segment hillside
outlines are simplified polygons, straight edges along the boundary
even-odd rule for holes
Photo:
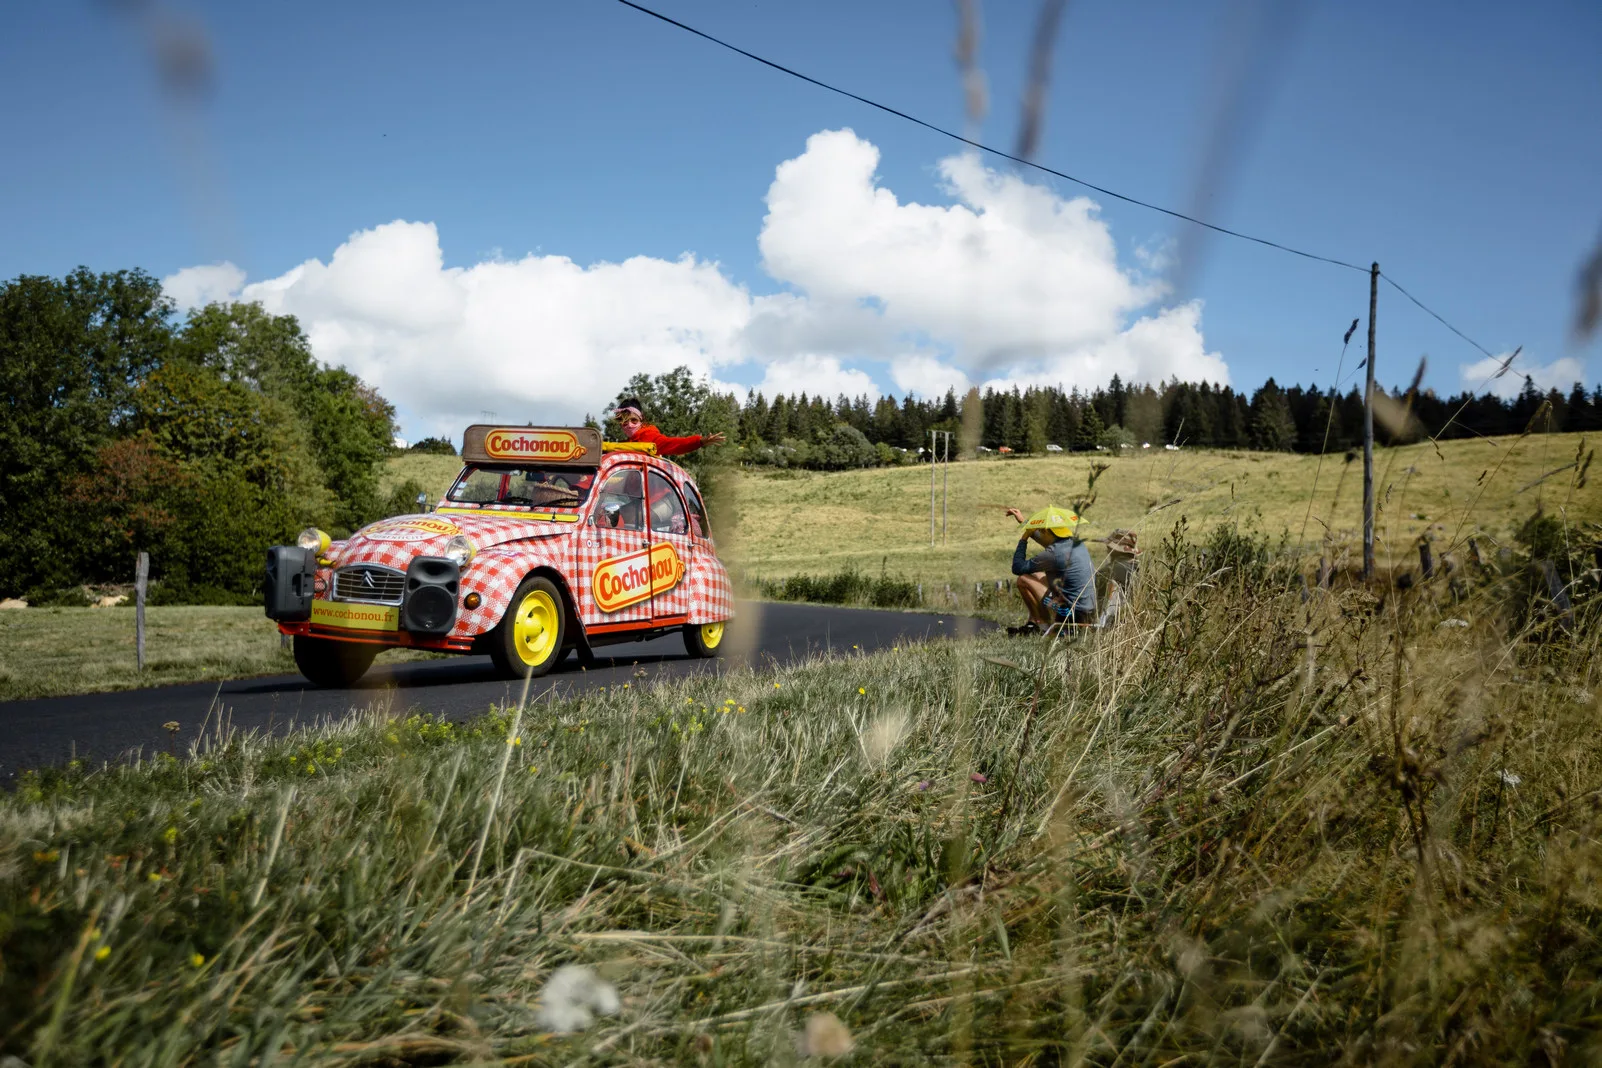
[[[1106,463],[1094,503],[1085,510],[1084,534],[1094,539],[1119,526],[1135,529],[1147,545],[1163,538],[1183,516],[1193,531],[1233,521],[1349,559],[1360,556],[1361,463],[1341,456],[1186,449],[1145,451],[1121,457],[1105,453],[955,463],[950,466],[947,544],[929,547],[929,471],[927,467],[881,468],[835,473],[756,469],[741,472],[713,512],[724,554],[754,577],[771,578],[854,566],[933,582],[1004,576],[1017,527],[1001,513],[1012,504],[1029,511],[1052,502],[1067,504],[1083,493],[1091,463]],[[1602,522],[1602,491],[1574,486],[1573,469],[1530,483],[1574,460],[1583,435],[1562,434],[1462,440],[1376,451],[1381,557],[1412,559],[1417,538],[1428,531],[1442,549],[1477,533],[1494,543],[1506,541],[1537,506],[1579,522]],[[385,487],[412,477],[439,494],[460,466],[450,457],[406,456],[390,461]]]

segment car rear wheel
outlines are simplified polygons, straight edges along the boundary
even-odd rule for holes
[[[369,669],[379,650],[377,646],[337,641],[296,634],[293,643],[293,654],[298,668],[305,678],[317,686],[332,688],[346,687],[358,681]]]
[[[490,644],[491,657],[502,674],[517,679],[543,676],[561,660],[564,648],[563,642],[566,612],[561,592],[551,580],[541,576],[530,576],[519,586]]]
[[[725,622],[694,624],[685,626],[682,633],[687,651],[692,657],[703,658],[711,658],[720,655],[720,648],[725,634]]]

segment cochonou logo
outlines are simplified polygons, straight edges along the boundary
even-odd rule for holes
[[[566,461],[580,458],[588,451],[572,432],[564,430],[492,430],[485,436],[484,454],[491,459],[542,459],[554,461]]]
[[[457,525],[447,520],[427,517],[419,517],[385,521],[374,524],[360,532],[361,536],[370,540],[397,543],[412,543],[452,536],[461,532]]]
[[[685,573],[683,562],[671,543],[661,542],[633,553],[603,561],[596,568],[592,577],[592,593],[599,608],[604,612],[610,613],[673,589],[682,579]]]

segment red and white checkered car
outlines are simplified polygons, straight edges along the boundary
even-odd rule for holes
[[[383,647],[414,647],[464,653],[488,653],[505,674],[523,678],[546,673],[571,649],[586,658],[596,646],[680,632],[691,656],[715,656],[733,611],[732,583],[717,555],[702,496],[687,472],[645,447],[603,444],[594,429],[472,426],[464,436],[464,467],[448,494],[431,512],[381,520],[336,543],[316,529],[303,532],[297,546],[278,546],[267,551],[266,612],[294,641],[297,664],[309,680],[322,685],[346,685],[360,678]]]

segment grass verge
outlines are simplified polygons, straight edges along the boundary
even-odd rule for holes
[[[985,639],[597,695],[451,723],[354,719],[288,739],[221,737],[189,759],[30,778],[0,805],[0,1050],[42,1066],[85,1063],[350,1064],[792,1063],[809,1014],[829,1010],[846,1022],[862,1062],[1523,1062],[1595,1058],[1602,1007],[1602,754],[1594,744],[1601,656],[1594,598],[1563,619],[1524,598],[1516,575],[1456,574],[1378,599],[1357,588],[1302,597],[1255,546],[1227,555],[1175,542],[1152,556],[1135,604],[1114,630],[1056,645]],[[591,963],[621,989],[624,1011],[576,1037],[541,1034],[533,1012],[546,977],[567,962]]]
[[[279,633],[258,607],[167,606],[146,608],[146,666],[142,673],[137,666],[134,610],[123,608],[35,608],[0,611],[0,701],[130,689],[186,682],[207,681],[296,672],[291,652],[281,646]],[[411,650],[390,650],[380,655],[382,661],[425,658],[436,654]]]

